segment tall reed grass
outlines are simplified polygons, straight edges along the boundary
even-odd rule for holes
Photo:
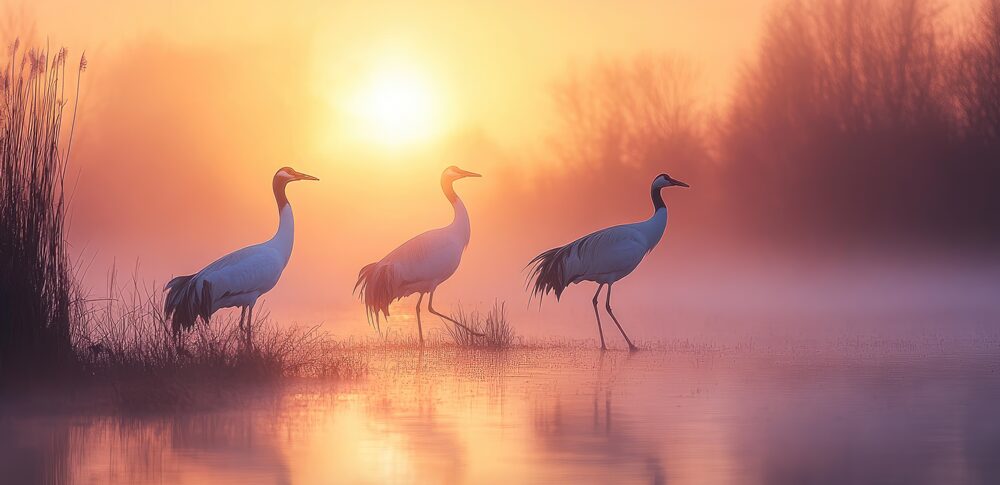
[[[16,40],[11,46],[0,76],[0,380],[57,372],[72,367],[75,360],[70,337],[70,327],[76,290],[65,238],[67,202],[64,190],[81,74],[86,68],[86,58],[81,56],[78,66],[73,66],[77,72],[76,90],[72,95],[73,118],[64,119],[64,108],[69,101],[66,92],[67,50],[61,49],[53,55],[48,49],[20,49],[20,43]]]

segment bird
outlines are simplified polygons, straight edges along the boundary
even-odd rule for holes
[[[447,226],[422,233],[405,242],[380,260],[366,265],[359,271],[354,290],[363,301],[369,322],[378,329],[380,316],[388,318],[390,303],[415,293],[420,294],[415,307],[420,345],[424,345],[420,312],[422,300],[425,294],[429,294],[428,308],[429,312],[462,328],[476,336],[483,336],[455,320],[436,311],[433,306],[434,293],[438,286],[454,274],[460,264],[463,253],[469,242],[471,233],[469,216],[465,206],[454,190],[453,183],[462,178],[482,176],[451,165],[442,172],[440,180],[441,188],[454,210],[454,220]]]
[[[286,185],[294,181],[319,179],[313,176],[299,172],[290,167],[283,167],[276,172],[272,181],[272,188],[278,211],[279,221],[278,227],[273,237],[265,242],[243,248],[225,255],[194,274],[174,277],[165,285],[164,290],[167,294],[164,303],[165,318],[170,320],[174,337],[178,344],[182,331],[191,329],[199,316],[207,325],[215,312],[222,308],[239,307],[241,311],[239,323],[247,349],[252,348],[252,333],[253,309],[259,297],[273,288],[278,281],[291,256],[294,237],[294,221],[292,209],[285,194]]]
[[[607,284],[606,309],[626,341],[630,351],[639,350],[629,338],[613,312],[611,304],[611,294],[613,284],[630,274],[661,239],[667,223],[667,209],[660,192],[663,188],[672,186],[689,187],[686,183],[672,178],[664,172],[654,178],[650,190],[654,211],[651,217],[644,221],[608,227],[582,237],[568,244],[545,251],[533,258],[528,264],[528,285],[531,289],[529,298],[538,297],[539,301],[550,292],[554,292],[558,302],[562,293],[569,285],[591,280],[599,285],[592,301],[601,341],[601,350],[607,350],[597,305],[601,289]]]

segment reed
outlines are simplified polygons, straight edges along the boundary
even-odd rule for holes
[[[0,380],[6,381],[60,372],[73,368],[75,359],[70,337],[70,327],[77,288],[68,255],[65,234],[67,215],[67,201],[64,189],[79,89],[79,79],[86,67],[86,58],[81,56],[78,68],[73,113],[70,119],[64,119],[64,108],[69,100],[66,96],[67,51],[63,48],[53,55],[48,49],[20,49],[20,43],[16,40],[11,46],[0,76],[0,317]]]

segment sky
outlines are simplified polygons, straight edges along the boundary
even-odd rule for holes
[[[528,310],[521,268],[534,254],[606,225],[643,219],[649,214],[648,184],[610,194],[615,210],[575,215],[546,211],[546,207],[520,207],[516,195],[550,172],[568,169],[553,163],[545,141],[553,126],[552,83],[576,66],[639,55],[667,55],[686,60],[698,73],[699,100],[709,105],[720,103],[753,48],[769,3],[763,0],[658,1],[433,2],[205,2],[39,1],[7,4],[7,32],[68,47],[72,56],[85,50],[89,66],[83,78],[71,167],[79,173],[73,192],[70,240],[89,287],[99,296],[113,267],[121,278],[136,274],[149,285],[194,272],[229,251],[270,238],[278,222],[270,187],[273,172],[286,164],[322,180],[289,185],[288,194],[296,215],[296,247],[279,285],[263,298],[274,319],[284,322],[319,323],[339,335],[367,335],[362,306],[350,293],[358,270],[421,231],[448,224],[452,212],[437,183],[442,169],[453,164],[485,175],[455,185],[471,213],[473,234],[461,268],[438,292],[437,305],[487,305],[495,299],[507,300],[523,334],[592,336],[590,288],[579,288],[560,306],[548,301],[541,311]],[[703,196],[694,192],[665,194],[672,211],[665,241],[630,283],[621,283],[621,305],[645,305],[644,316],[666,304],[675,316],[702,290],[714,288],[734,275],[720,264],[708,265],[696,282],[667,281],[663,273],[693,265],[678,251],[701,244],[682,235],[698,222],[680,215]],[[409,299],[401,305],[400,328],[410,332]],[[585,197],[567,186],[554,191],[552,198]],[[561,326],[545,327],[545,320],[559,319]],[[752,306],[752,292],[741,300]]]

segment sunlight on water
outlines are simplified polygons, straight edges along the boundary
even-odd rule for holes
[[[7,438],[0,446],[0,472],[22,483],[42,481],[84,483],[670,483],[997,483],[1000,473],[994,454],[1000,447],[1000,419],[994,410],[1000,396],[999,363],[994,349],[807,352],[749,351],[647,351],[634,354],[563,349],[521,350],[499,353],[434,349],[426,352],[368,350],[374,366],[366,379],[351,384],[294,384],[275,392],[264,392],[230,408],[211,412],[136,416],[23,416],[2,418],[0,429]]]

